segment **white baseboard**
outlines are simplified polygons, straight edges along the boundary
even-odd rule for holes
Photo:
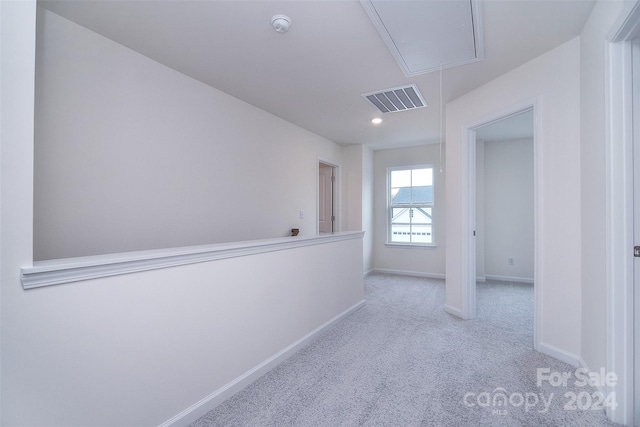
[[[429,273],[419,272],[400,270],[388,269],[374,268],[373,271],[379,273],[402,275],[418,277],[432,278],[437,279],[445,279],[445,274],[435,273]]]
[[[478,276],[480,277],[476,277],[476,282],[478,282],[485,283],[486,281],[486,277],[484,276]]]
[[[568,352],[551,345],[544,343],[540,342],[537,350],[542,353],[552,357],[576,367],[580,367],[580,357],[577,355]]]
[[[520,277],[508,276],[490,275],[486,275],[484,280],[494,280],[499,281],[514,282],[531,284],[535,283],[533,278]]]
[[[159,427],[179,427],[186,426],[197,420],[235,394],[239,392],[260,377],[284,361],[297,351],[309,344],[335,325],[338,322],[348,315],[363,307],[366,301],[362,300],[345,311],[325,323],[263,362],[191,406],[160,425]]]
[[[376,269],[371,269],[369,270],[365,272],[364,272],[363,276],[366,277],[373,273],[375,270]]]
[[[607,396],[607,391],[605,387],[601,384],[599,383],[595,385],[595,387],[598,392],[602,393],[602,396]],[[586,369],[589,373],[594,373],[587,365],[581,356],[579,359],[579,366]],[[596,373],[596,374],[600,375],[597,373]]]
[[[446,312],[457,317],[462,318],[462,314],[461,310],[445,304],[444,308],[445,312]]]

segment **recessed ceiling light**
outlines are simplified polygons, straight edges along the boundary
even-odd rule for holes
[[[380,118],[374,118],[371,120],[371,124],[372,123],[376,125],[382,123],[382,119]]]

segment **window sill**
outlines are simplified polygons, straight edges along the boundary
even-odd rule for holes
[[[438,245],[434,244],[422,244],[400,243],[395,243],[387,242],[386,241],[385,246],[394,248],[415,249],[436,249]]]

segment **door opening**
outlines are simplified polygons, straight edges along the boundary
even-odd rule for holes
[[[464,245],[466,253],[466,277],[463,281],[462,304],[462,317],[466,319],[476,318],[477,306],[476,286],[479,273],[486,278],[487,253],[477,245],[486,245],[487,229],[486,224],[478,222],[477,152],[477,139],[487,140],[491,132],[511,133],[508,139],[530,139],[531,175],[526,178],[531,184],[527,191],[531,199],[527,208],[518,207],[518,209],[529,209],[528,215],[530,219],[529,228],[528,247],[518,248],[519,243],[513,244],[513,249],[502,248],[503,253],[497,256],[496,267],[503,269],[488,275],[500,280],[534,282],[533,329],[533,348],[538,350],[538,335],[540,318],[538,272],[539,254],[539,239],[537,222],[539,205],[539,177],[537,172],[538,158],[535,126],[536,100],[531,100],[501,111],[472,123],[466,127],[467,137],[467,174],[466,209],[467,237]],[[519,266],[527,267],[512,275],[508,271],[515,272]],[[518,249],[520,255],[504,252]],[[484,263],[478,268],[478,255]],[[494,232],[509,234],[503,230]],[[482,213],[486,217],[485,205]],[[518,230],[514,235],[521,236]],[[486,223],[486,218],[479,218]],[[513,223],[518,221],[512,218]],[[481,138],[476,137],[479,133]]]
[[[336,231],[336,214],[335,203],[336,199],[335,195],[336,191],[336,167],[332,165],[323,162],[319,162],[318,169],[319,169],[318,190],[318,232],[322,234],[327,233],[332,233]]]
[[[527,300],[533,297],[534,273],[534,183],[533,110],[529,109],[520,113],[503,118],[481,126],[475,129],[476,143],[475,220],[476,286],[483,286],[498,291],[498,296],[506,293],[507,283],[514,284],[510,298],[518,300],[533,312],[533,301],[528,305]],[[523,326],[528,328],[531,324],[528,320]],[[483,285],[487,281],[491,285]]]

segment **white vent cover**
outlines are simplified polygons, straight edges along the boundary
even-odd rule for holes
[[[397,112],[426,107],[427,105],[415,84],[403,87],[393,88],[371,93],[363,94],[361,96],[382,113]]]

